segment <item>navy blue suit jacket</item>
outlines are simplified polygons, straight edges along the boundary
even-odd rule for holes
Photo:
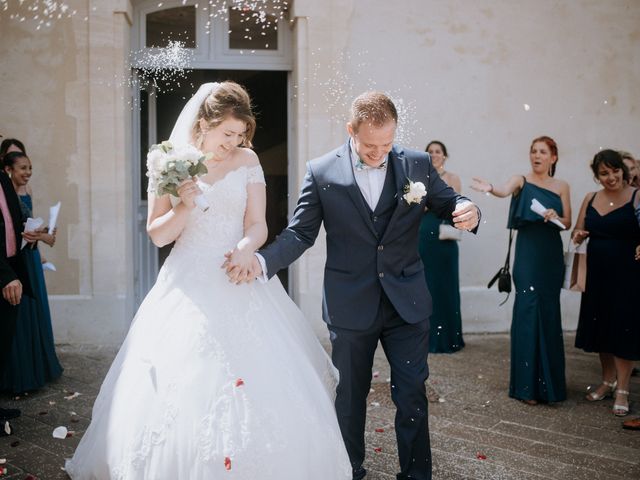
[[[327,324],[359,331],[368,328],[374,322],[383,289],[401,317],[408,323],[416,323],[428,319],[432,310],[431,298],[426,283],[421,260],[418,251],[419,229],[425,206],[442,218],[450,218],[457,203],[468,199],[458,194],[439,177],[427,153],[403,149],[395,144],[389,156],[396,178],[396,206],[386,229],[379,237],[374,227],[370,212],[355,180],[348,144],[309,162],[296,209],[288,227],[269,245],[258,252],[264,257],[269,277],[288,266],[313,245],[323,222],[326,233],[327,253],[324,273],[323,318]],[[424,183],[427,193],[420,203],[409,204],[403,199],[404,188],[410,181]]]

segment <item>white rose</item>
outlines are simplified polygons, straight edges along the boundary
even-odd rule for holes
[[[147,166],[148,172],[152,175],[156,175],[160,173],[164,167],[164,163],[163,159],[164,155],[163,151],[159,149],[151,150],[147,155]]]
[[[423,198],[427,193],[425,185],[421,182],[412,182],[410,181],[408,185],[405,186],[405,193],[403,197],[408,204],[416,203],[420,203]]]

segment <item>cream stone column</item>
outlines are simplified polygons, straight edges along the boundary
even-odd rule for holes
[[[88,170],[85,184],[80,185],[81,222],[71,228],[70,236],[77,238],[80,267],[80,295],[54,295],[51,299],[52,314],[55,319],[55,334],[57,343],[119,344],[126,333],[133,314],[132,261],[131,156],[131,119],[128,57],[133,8],[128,0],[106,2],[91,0],[88,4],[88,24],[86,78],[80,79],[67,87],[67,102],[72,108],[82,104],[77,97],[85,95],[88,114],[85,123],[78,122],[79,153],[88,157],[80,160]]]
[[[289,212],[293,213],[308,161],[336,147],[346,139],[344,126],[336,128],[324,107],[322,93],[312,83],[312,78],[323,70],[317,68],[317,62],[329,62],[338,51],[344,51],[348,37],[347,22],[353,1],[338,1],[318,2],[310,0],[295,0],[291,14],[294,21],[294,68],[292,73],[293,93],[292,124],[293,144],[289,173]],[[317,335],[321,337],[329,336],[322,318],[322,304],[323,276],[326,253],[325,231],[321,228],[315,245],[290,267],[292,296],[313,326]],[[310,44],[310,37],[317,37],[323,30],[325,34],[324,50]],[[322,83],[331,78],[321,78]],[[330,12],[340,12],[337,16]],[[331,71],[323,74],[330,75]]]

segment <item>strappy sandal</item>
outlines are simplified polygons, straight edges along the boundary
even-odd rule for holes
[[[629,391],[618,389],[616,391],[616,395],[623,395],[627,396],[627,405],[614,404],[612,410],[613,414],[619,417],[626,416],[629,412],[628,399]]]
[[[609,388],[602,394],[597,393],[598,387],[593,391],[589,393],[585,396],[586,400],[593,402],[602,400],[608,396],[613,396],[613,392],[615,391],[617,385],[617,381],[611,382],[604,381],[600,384]]]

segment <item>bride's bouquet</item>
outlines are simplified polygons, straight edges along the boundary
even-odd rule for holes
[[[177,187],[185,180],[189,178],[206,174],[208,170],[204,162],[209,157],[188,143],[187,145],[175,147],[167,140],[159,144],[152,145],[147,155],[147,176],[149,180],[149,190],[158,195],[170,194],[178,197]],[[209,205],[205,197],[201,194],[194,199],[195,204],[203,211],[208,211]]]

